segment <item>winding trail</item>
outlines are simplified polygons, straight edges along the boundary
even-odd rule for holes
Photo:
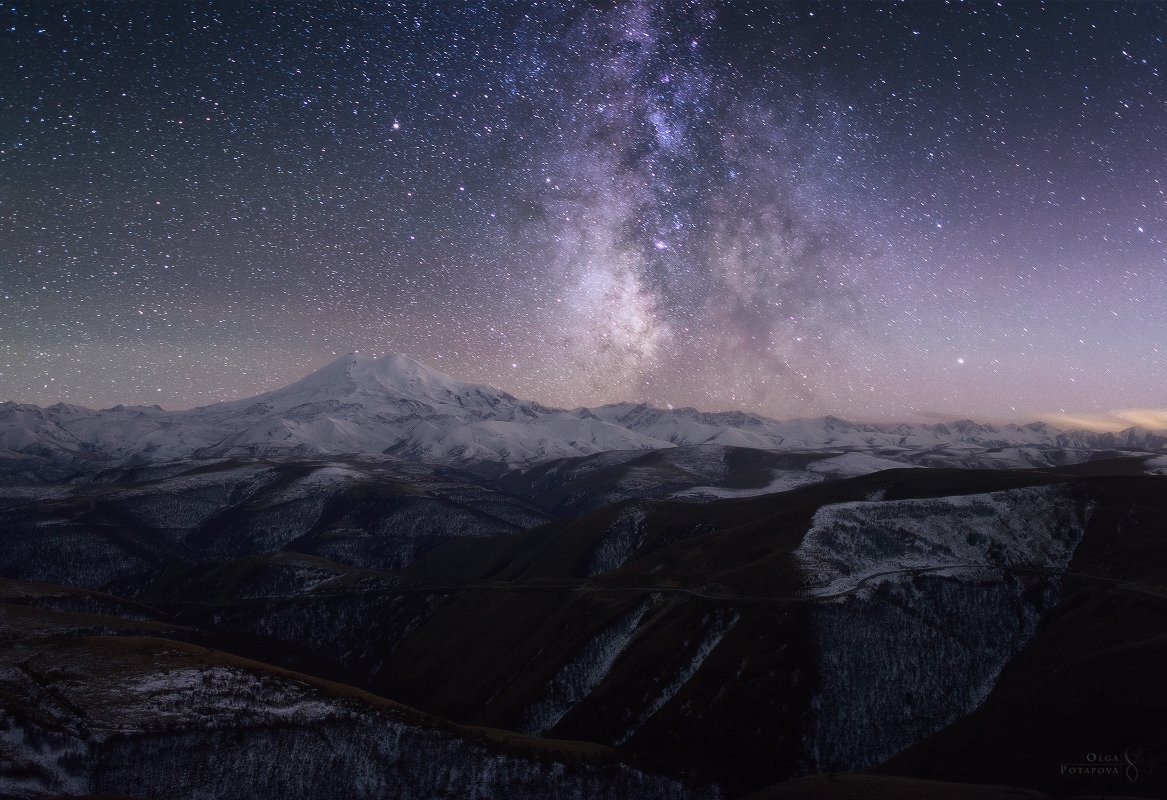
[[[1157,598],[1167,598],[1167,587],[1081,572],[965,563],[887,570],[865,575],[848,588],[832,592],[817,592],[813,589],[793,594],[728,594],[709,592],[687,587],[656,585],[609,585],[584,579],[551,579],[521,583],[501,581],[480,581],[457,584],[419,584],[342,592],[305,593],[298,595],[276,595],[219,601],[207,600],[168,600],[158,604],[164,607],[201,606],[210,607],[261,605],[277,601],[294,602],[412,594],[456,594],[464,592],[491,591],[561,592],[663,594],[685,596],[712,602],[746,604],[805,604],[829,601],[855,594],[880,579],[896,576],[913,576],[957,570],[993,571],[1005,575],[1020,575],[1075,578],[1107,584],[1122,591],[1133,592]]]

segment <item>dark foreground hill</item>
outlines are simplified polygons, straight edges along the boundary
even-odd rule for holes
[[[808,455],[678,449],[666,460],[576,460],[498,478],[383,459],[230,459],[91,473],[69,484],[7,485],[0,493],[3,655],[0,659],[0,786],[5,794],[30,797],[101,792],[180,797],[225,796],[244,783],[254,797],[316,797],[340,774],[346,797],[649,797],[653,796],[924,797],[932,781],[964,783],[967,797],[1009,796],[1002,784],[1059,797],[1089,794],[1158,795],[1164,786],[1167,706],[1161,686],[1167,638],[1167,477],[1146,474],[1145,458],[1096,461],[1058,469],[1001,471],[900,469],[841,479],[821,476],[787,492],[754,495],[760,470],[805,469],[822,459]],[[688,490],[717,483],[731,495],[717,500]],[[797,780],[800,775],[861,772],[865,778]]]

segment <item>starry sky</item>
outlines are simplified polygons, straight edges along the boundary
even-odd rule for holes
[[[119,402],[188,407],[278,388],[346,352],[407,353],[450,374],[563,408],[622,400],[759,412],[777,418],[834,414],[861,421],[1053,419],[1108,426],[1154,418],[1167,403],[1167,8],[1162,3],[590,2],[293,3],[35,2],[0,5],[0,400],[109,406]]]

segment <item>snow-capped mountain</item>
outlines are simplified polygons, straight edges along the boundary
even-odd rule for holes
[[[226,402],[185,411],[167,411],[154,406],[120,406],[100,411],[60,403],[46,408],[8,403],[0,405],[0,447],[10,461],[18,455],[68,462],[99,460],[155,460],[242,455],[384,454],[421,462],[463,464],[490,462],[510,465],[611,450],[648,449],[670,445],[590,415],[548,408],[490,387],[458,381],[401,355],[377,359],[354,352],[286,387],[244,400]]]
[[[401,355],[378,358],[350,353],[289,386],[248,399],[226,402],[184,411],[168,411],[155,406],[121,406],[99,411],[62,403],[45,408],[11,402],[0,404],[0,472],[31,475],[98,462],[133,462],[228,456],[379,454],[411,461],[502,469],[566,457],[610,451],[646,450],[701,444],[788,450],[859,450],[926,463],[933,452],[940,463],[989,454],[1005,465],[1021,466],[1079,460],[1072,456],[1051,461],[1034,451],[1167,450],[1167,433],[1133,429],[1111,434],[1060,430],[1046,424],[991,426],[965,421],[935,425],[860,425],[836,418],[779,421],[741,412],[711,413],[690,409],[664,410],[644,405],[619,404],[563,411],[520,399],[495,388],[459,381]]]
[[[1133,429],[1122,434],[1099,434],[1087,431],[1066,432],[1044,423],[995,427],[966,420],[934,425],[863,425],[832,417],[778,421],[743,412],[703,412],[690,408],[664,410],[642,404],[613,404],[591,410],[596,417],[677,445],[703,444],[708,443],[745,447],[797,449],[844,448],[910,448],[943,447],[963,443],[979,448],[1011,448],[1031,446],[1077,449],[1094,449],[1116,447],[1160,447],[1167,443],[1167,435]]]

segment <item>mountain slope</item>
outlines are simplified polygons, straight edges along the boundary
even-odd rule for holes
[[[1059,792],[1063,783],[1038,763],[995,774],[984,765],[997,762],[992,723],[1017,703],[1016,689],[967,736],[977,744],[965,758],[937,733],[977,707],[1020,655],[1056,672],[1049,694],[1087,692],[1094,674],[1120,675],[1125,646],[1162,639],[1161,599],[1144,594],[1163,584],[1163,477],[1083,473],[1078,468],[1048,471],[899,470],[805,487],[776,495],[695,504],[635,499],[516,534],[446,541],[406,570],[377,578],[298,557],[198,565],[161,571],[111,591],[174,614],[185,624],[264,643],[279,640],[330,676],[459,722],[613,745],[625,753],[691,767],[737,793],[810,771],[864,769],[937,734],[934,750],[899,773],[950,780],[1009,782]],[[1122,720],[1146,720],[1127,730],[1089,732],[1072,704],[1019,721],[1012,749],[1024,754],[1026,729],[1066,742],[1103,734],[1108,747],[1123,735],[1145,746],[1161,743],[1162,716],[1123,709]],[[1116,618],[1099,606],[1113,590],[1149,610]],[[1131,673],[1130,700],[1156,686],[1148,672]],[[1109,653],[1110,662],[1088,674],[1080,655]],[[955,765],[951,771],[925,771],[928,763]],[[311,584],[276,578],[294,571]],[[1100,700],[1093,726],[1106,716]]]
[[[587,744],[538,741],[511,734],[459,726],[355,689],[168,638],[157,624],[138,623],[136,629],[115,618],[88,616],[0,604],[0,784],[0,796],[15,798],[38,798],[97,793],[151,797],[246,797],[291,800],[326,796],[419,798],[483,796],[529,798],[714,797],[717,793],[629,767],[611,749]]]
[[[93,482],[62,486],[0,487],[0,576],[93,587],[176,560],[193,562],[281,551],[303,553],[376,570],[403,567],[448,537],[485,536],[515,532],[546,521],[548,516],[508,495],[475,482],[471,476],[448,469],[374,459],[327,460],[223,459],[162,465],[162,475],[132,482],[116,472],[92,476]]]

